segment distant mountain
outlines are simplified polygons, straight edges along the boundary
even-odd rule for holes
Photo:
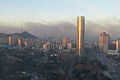
[[[13,33],[12,35],[20,36],[24,38],[37,38],[37,37],[31,34],[26,31],[25,31],[21,33]]]
[[[18,33],[8,34],[0,33],[0,37],[4,37],[2,36],[6,37],[10,35],[15,36],[19,36],[25,38],[37,38],[37,37],[31,34],[26,31],[25,31],[21,33]]]
[[[0,37],[8,37],[10,35],[8,34],[0,33]]]

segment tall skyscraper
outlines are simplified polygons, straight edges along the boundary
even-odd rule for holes
[[[63,47],[67,47],[68,39],[69,38],[65,37],[63,39]]]
[[[80,56],[84,49],[84,41],[85,27],[85,17],[83,16],[78,16],[77,19],[77,34],[76,39],[77,37],[76,42],[76,46],[78,53],[79,51],[78,55]]]
[[[108,51],[110,40],[110,35],[105,32],[102,32],[99,37],[99,42],[100,50],[106,53],[108,53]]]
[[[120,51],[120,40],[116,40],[116,53],[119,53]]]

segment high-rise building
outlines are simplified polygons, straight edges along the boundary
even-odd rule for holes
[[[85,17],[83,16],[78,16],[77,19],[77,34],[76,39],[77,37],[76,42],[76,48],[79,53],[77,54],[80,56],[84,49],[84,41],[85,27]]]
[[[21,48],[22,44],[22,42],[20,38],[18,38],[18,47]]]
[[[116,40],[116,53],[119,53],[120,51],[120,40]]]
[[[64,37],[63,40],[63,46],[66,47],[68,42],[68,38],[66,37]]]
[[[108,34],[105,33],[107,32],[102,32],[99,37],[99,42],[100,50],[104,52],[104,53],[108,53],[108,50],[110,42],[110,35]]]
[[[12,36],[9,36],[8,39],[8,44],[10,45],[14,45],[14,41]]]

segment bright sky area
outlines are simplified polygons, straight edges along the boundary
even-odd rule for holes
[[[0,24],[5,24],[9,23],[14,24],[20,24],[26,22],[32,22],[49,23],[54,23],[62,21],[66,21],[71,22],[75,21],[76,17],[77,16],[81,16],[81,15],[86,17],[86,19],[90,20],[105,19],[103,18],[114,17],[120,17],[120,0],[0,0]]]

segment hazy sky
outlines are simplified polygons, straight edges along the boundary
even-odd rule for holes
[[[37,22],[48,23],[50,22],[55,23],[61,21],[68,21],[73,22],[75,20],[76,16],[81,16],[81,15],[85,16],[88,20],[98,19],[102,19],[104,18],[113,16],[114,17],[120,17],[119,15],[120,13],[120,0],[0,0],[0,24],[7,23],[12,23],[16,24],[26,22]]]
[[[118,38],[120,33],[120,0],[0,0],[0,33],[7,33],[20,32],[20,28],[21,24],[24,28],[24,29],[36,35],[43,36],[48,34],[48,36],[51,35],[56,34],[58,37],[58,35],[62,35],[64,36],[65,34],[69,36],[73,36],[75,35],[76,17],[79,16],[85,16],[86,20],[86,36],[89,38],[97,38],[100,33],[104,31],[105,31],[110,34],[111,34],[112,37]]]

